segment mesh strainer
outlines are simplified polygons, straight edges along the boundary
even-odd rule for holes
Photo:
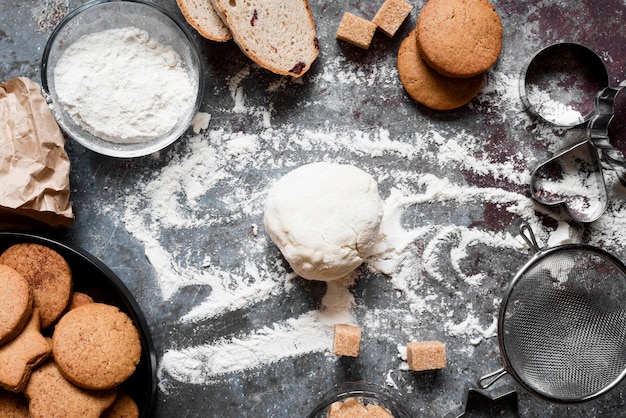
[[[527,391],[545,400],[561,403],[574,403],[586,401],[604,394],[620,382],[626,374],[626,267],[615,257],[602,249],[582,244],[567,244],[548,249],[539,249],[530,226],[522,224],[521,235],[536,252],[535,256],[519,271],[512,281],[503,299],[499,314],[498,329],[499,346],[504,367],[479,379],[478,386],[485,389],[505,374],[509,374]]]

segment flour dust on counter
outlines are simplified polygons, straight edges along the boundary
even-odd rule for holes
[[[159,361],[159,387],[165,397],[180,384],[218,387],[240,375],[253,376],[273,364],[314,355],[321,367],[332,368],[338,358],[331,353],[333,324],[341,322],[357,325],[363,330],[365,356],[371,335],[375,341],[396,351],[395,361],[387,364],[386,385],[416,392],[420,389],[404,376],[408,368],[402,353],[406,343],[426,334],[446,341],[450,354],[449,374],[464,371],[464,362],[496,335],[496,318],[502,290],[507,281],[482,254],[495,250],[514,266],[522,264],[530,252],[511,226],[528,221],[539,239],[547,241],[552,233],[563,234],[543,219],[556,213],[532,201],[525,190],[536,159],[505,143],[506,149],[484,146],[483,127],[470,130],[426,119],[426,129],[397,136],[391,128],[356,129],[327,123],[306,129],[273,121],[273,104],[262,104],[247,95],[246,80],[255,75],[247,68],[230,79],[232,107],[212,109],[201,129],[168,152],[165,166],[143,178],[124,200],[124,228],[141,244],[157,278],[161,300],[172,301],[187,288],[203,287],[211,290],[193,302],[190,309],[173,318],[172,333],[177,326],[210,330],[202,342],[167,344]],[[272,184],[286,172],[305,163],[321,160],[356,165],[371,174],[379,185],[384,210],[378,241],[366,265],[344,281],[327,284],[324,297],[309,307],[292,308],[293,315],[254,316],[255,309],[288,312],[283,302],[300,291],[300,284],[262,228],[265,199]],[[519,98],[517,77],[494,69],[472,106],[513,129],[526,130],[535,140],[542,156],[559,147],[564,140],[561,131],[547,124],[536,123],[525,113]],[[357,68],[342,71],[338,70],[313,77],[311,82],[318,87],[353,79],[360,83],[397,83],[382,69],[362,78]],[[620,213],[622,203],[615,200],[607,210],[619,218],[615,224],[602,220],[590,227],[588,239],[610,246],[624,243],[608,241],[626,221]],[[253,132],[235,132],[212,124],[218,112],[255,119],[259,127]],[[393,296],[391,305],[367,306],[368,280],[378,280]],[[246,318],[253,330],[212,326],[214,322],[235,316]],[[288,88],[279,83],[271,85],[271,93]],[[307,112],[325,104],[314,102],[307,103]]]
[[[332,328],[335,323],[354,323],[355,319],[351,313],[355,298],[347,289],[351,278],[347,278],[341,283],[332,282],[328,284],[329,288],[322,301],[322,309],[309,312],[295,318],[290,318],[261,328],[242,338],[235,337],[222,339],[212,344],[166,351],[161,361],[160,372],[160,389],[168,393],[167,376],[194,384],[219,383],[219,377],[227,374],[253,370],[263,365],[314,352],[325,352],[332,346],[333,338]]]

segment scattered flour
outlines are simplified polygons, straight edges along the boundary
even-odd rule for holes
[[[547,242],[547,246],[550,248],[562,245],[568,244],[581,243],[582,239],[580,230],[577,230],[566,222],[564,221],[559,221],[557,227],[550,235]]]
[[[583,115],[577,110],[568,105],[553,99],[548,92],[542,91],[535,86],[531,87],[528,93],[528,99],[537,114],[538,114],[547,121],[557,125],[566,127],[578,125],[584,121]]]
[[[232,372],[255,369],[261,365],[282,361],[287,358],[314,352],[322,352],[332,345],[333,335],[330,327],[322,322],[314,311],[297,318],[292,318],[269,327],[265,327],[241,338],[226,339],[215,344],[190,347],[179,350],[168,350],[161,360],[159,369],[160,387],[164,392],[168,392],[165,373],[179,380],[194,384],[205,384],[214,382],[222,375]]]
[[[328,283],[328,289],[322,301],[322,308],[316,311],[312,311],[295,318],[291,318],[260,329],[244,337],[223,339],[214,344],[185,348],[181,350],[168,350],[164,355],[159,365],[160,387],[163,392],[168,392],[166,374],[182,381],[195,384],[205,384],[215,381],[221,376],[228,373],[258,368],[263,365],[281,361],[287,358],[314,352],[327,352],[333,343],[333,328],[336,323],[357,324],[351,313],[354,303],[354,298],[347,288],[354,282],[354,276]]]
[[[183,117],[191,112],[195,103],[196,85],[182,65],[180,57],[171,47],[161,44],[152,38],[148,32],[132,27],[102,31],[85,35],[69,46],[59,60],[54,70],[55,89],[63,106],[76,122],[95,136],[114,142],[123,143],[143,142],[166,134],[176,127]]]
[[[484,328],[480,325],[480,319],[471,313],[470,313],[463,322],[456,324],[450,321],[446,322],[444,325],[448,335],[457,337],[466,335],[471,337],[470,344],[475,345],[479,344],[483,338],[491,338],[497,336],[497,317],[494,317],[492,322],[488,327]],[[473,310],[467,309],[471,312]]]
[[[462,266],[474,245],[528,254],[524,242],[504,231],[485,231],[476,226],[433,222],[408,228],[402,220],[408,210],[434,205],[481,205],[487,202],[529,223],[541,240],[551,235],[536,215],[543,210],[524,194],[509,188],[471,186],[448,175],[376,165],[379,158],[393,158],[407,162],[407,167],[419,167],[423,161],[455,171],[464,170],[519,186],[526,185],[530,175],[523,156],[515,154],[502,161],[502,157],[495,158],[478,137],[433,123],[432,129],[397,138],[384,127],[370,131],[341,130],[327,124],[319,129],[302,130],[288,125],[273,127],[271,103],[266,107],[248,105],[243,84],[255,74],[247,68],[230,79],[229,87],[234,105],[229,109],[212,109],[255,117],[262,129],[257,133],[232,133],[222,128],[202,127],[195,136],[186,139],[186,148],[159,171],[138,184],[138,193],[125,197],[124,227],[142,244],[155,272],[163,300],[169,300],[187,285],[208,285],[212,293],[177,320],[183,323],[196,323],[247,307],[294,290],[293,275],[280,260],[266,257],[271,241],[258,226],[262,220],[265,197],[272,181],[254,176],[269,167],[285,167],[284,153],[324,150],[329,156],[337,155],[333,162],[374,161],[366,168],[380,184],[388,184],[383,197],[384,212],[378,242],[367,265],[370,270],[379,273],[397,293],[398,305],[382,309],[367,309],[357,318],[358,307],[348,287],[357,277],[329,283],[321,308],[258,327],[245,335],[223,335],[217,340],[195,346],[167,348],[159,366],[159,387],[166,393],[176,381],[194,384],[218,384],[226,374],[253,371],[280,360],[321,352],[334,361],[329,352],[332,345],[332,324],[339,322],[358,324],[366,333],[399,344],[391,326],[401,316],[408,338],[424,326],[433,326],[468,349],[458,354],[471,356],[476,345],[496,335],[496,317],[479,312],[471,303],[459,304],[464,291],[484,297],[483,284],[487,278],[483,272],[467,272]],[[221,267],[207,249],[201,249],[205,263],[193,265],[189,247],[173,245],[168,235],[182,233],[206,234],[212,229],[237,222],[251,229],[234,250],[241,261],[237,266]],[[493,70],[475,105],[488,107],[495,117],[521,130],[530,121],[519,100],[517,78]],[[396,74],[376,66],[368,77],[359,69],[339,60],[330,62],[311,82],[325,87],[334,83],[397,83]],[[428,282],[446,285],[452,277],[460,287],[451,299],[432,290]],[[594,226],[592,239],[601,240],[617,228],[601,220]],[[538,126],[535,133],[551,147],[560,145],[551,128]],[[400,344],[398,363],[386,374],[387,384],[394,387],[394,372],[407,369]],[[270,90],[286,89],[282,83],[271,84]],[[617,225],[626,225],[626,215],[620,215]],[[500,301],[488,298],[495,312]]]

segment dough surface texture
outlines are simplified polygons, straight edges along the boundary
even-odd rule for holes
[[[376,243],[383,211],[376,181],[367,173],[353,166],[321,162],[301,166],[282,177],[272,188],[267,197],[265,211],[265,228],[272,241],[276,244],[294,271],[302,277],[311,280],[330,281],[344,277],[363,263]]]

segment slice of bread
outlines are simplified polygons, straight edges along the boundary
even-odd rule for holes
[[[214,41],[223,42],[232,39],[232,34],[226,25],[216,11],[211,0],[177,0],[178,6],[186,20],[201,36]]]
[[[278,74],[299,77],[306,73],[318,55],[319,46],[313,17],[307,0],[212,0],[214,7],[230,29],[235,41],[246,55],[260,66]]]

